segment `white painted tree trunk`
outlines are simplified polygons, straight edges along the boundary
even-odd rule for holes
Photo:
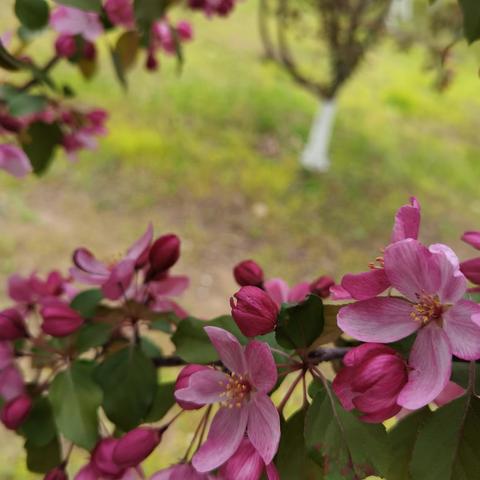
[[[308,142],[304,149],[301,159],[301,164],[308,170],[320,172],[327,172],[330,166],[329,150],[334,122],[337,108],[337,102],[335,98],[324,100],[320,106],[310,131]]]

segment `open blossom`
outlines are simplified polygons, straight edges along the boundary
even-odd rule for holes
[[[375,297],[391,286],[391,285],[383,267],[384,257],[377,257],[376,261],[370,265],[370,270],[357,274],[348,274],[343,277],[341,284],[342,291],[336,290],[334,298],[339,300],[349,297],[358,300],[362,300]],[[412,197],[409,204],[403,206],[396,212],[391,239],[391,244],[408,238],[417,239],[420,225],[420,205],[416,198]]]
[[[398,395],[408,381],[408,373],[407,364],[398,352],[385,345],[373,343],[366,343],[349,351],[343,359],[344,367],[335,377],[332,386],[343,407],[347,410],[358,409],[362,414],[361,419],[366,422],[379,423],[396,415],[402,408],[397,402]]]
[[[20,178],[24,177],[32,171],[32,167],[28,158],[22,149],[12,144],[0,144],[0,169],[4,170],[15,177]]]
[[[207,440],[194,455],[191,463],[198,472],[207,472],[219,467],[235,454],[246,434],[248,438],[266,465],[270,464],[278,448],[280,433],[279,413],[267,393],[275,386],[277,378],[277,370],[270,348],[264,342],[252,341],[244,348],[233,335],[223,329],[215,327],[205,327],[205,330],[218,353],[221,360],[230,373],[226,373],[213,369],[200,371],[191,375],[188,386],[175,392],[176,400],[205,404],[220,403],[220,407],[211,424]]]
[[[150,478],[150,480],[212,480],[217,477],[209,474],[197,472],[192,465],[188,464],[177,464],[165,469],[164,469],[154,474]]]
[[[220,468],[220,475],[222,480],[236,480],[240,479],[249,480],[259,480],[265,471],[268,480],[280,480],[280,477],[274,464],[265,465],[264,461],[248,439],[244,438],[235,454]]]
[[[480,306],[474,302],[462,299],[466,291],[466,280],[460,269],[457,257],[449,247],[441,244],[431,245],[428,249],[416,240],[406,239],[390,245],[385,251],[385,272],[389,283],[405,297],[378,297],[356,302],[341,309],[337,318],[339,327],[353,337],[366,342],[391,343],[418,332],[408,361],[410,369],[408,381],[398,396],[398,404],[409,409],[417,409],[429,403],[439,395],[450,379],[452,354],[462,359],[473,360],[480,358],[480,327],[472,320],[472,316],[480,313]]]
[[[61,34],[80,35],[87,40],[93,41],[103,32],[103,28],[97,13],[93,12],[87,12],[83,10],[72,7],[62,6],[57,6],[50,15],[50,25],[52,29]]]

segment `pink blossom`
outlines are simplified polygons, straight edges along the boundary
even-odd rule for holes
[[[166,53],[171,55],[175,54],[176,48],[175,39],[172,33],[172,28],[167,20],[161,20],[154,23],[152,27],[152,37],[153,45],[162,48]]]
[[[93,285],[100,285],[106,298],[113,300],[120,298],[128,289],[133,278],[135,270],[144,267],[145,255],[149,250],[153,234],[153,229],[151,223],[144,234],[128,249],[126,254],[120,260],[109,263],[100,261],[88,250],[84,248],[80,248],[74,251],[73,260],[75,267],[70,270],[72,275],[77,281]]]
[[[450,378],[452,353],[461,359],[472,360],[480,358],[480,327],[472,320],[472,316],[480,313],[480,306],[473,302],[462,299],[466,291],[466,280],[460,269],[457,257],[449,247],[437,243],[427,248],[415,239],[406,239],[390,245],[385,251],[385,273],[391,286],[405,297],[380,297],[359,301],[341,309],[337,318],[339,327],[353,337],[366,342],[390,343],[418,332],[409,359],[409,380],[398,396],[398,404],[409,409],[417,409],[427,404],[437,397],[447,384]]]
[[[8,366],[0,370],[0,397],[7,402],[19,396],[24,393],[25,389],[25,385],[23,377],[17,366],[13,362],[13,358],[11,362]]]
[[[0,144],[0,168],[6,171],[17,178],[22,178],[31,172],[32,168],[29,159],[22,149],[12,144]]]
[[[145,460],[153,451],[157,447],[161,440],[162,434],[159,429],[144,427],[138,427],[127,433],[118,440],[113,450],[112,457],[113,461],[118,465],[124,468],[135,467]]]
[[[135,25],[134,13],[133,9],[133,5],[131,0],[105,0],[104,8],[108,17],[112,24],[122,26],[128,29],[133,29]]]
[[[154,474],[150,478],[150,480],[212,480],[216,477],[205,473],[200,473],[195,470],[190,464],[178,464],[162,470]]]
[[[27,418],[32,408],[32,399],[26,394],[22,394],[6,402],[3,406],[0,415],[0,419],[6,428],[13,430],[17,430]]]
[[[369,265],[371,270],[357,274],[348,274],[343,277],[341,285],[354,299],[361,300],[375,297],[390,287],[389,280],[383,267],[383,257],[377,257],[376,262]],[[408,238],[417,239],[420,225],[420,206],[415,197],[412,197],[409,204],[402,206],[396,213],[391,239],[391,244]]]
[[[58,56],[66,58],[70,58],[76,54],[77,48],[77,44],[74,36],[69,34],[60,34],[57,38],[55,42],[55,49]]]
[[[192,27],[190,23],[184,20],[177,22],[176,29],[177,33],[181,41],[188,41],[192,39],[193,37],[193,31]]]
[[[263,335],[273,331],[277,323],[277,319],[279,312],[279,308],[270,295],[260,288],[253,286],[243,286],[230,300],[232,315],[237,325],[243,334],[248,337],[254,337],[258,335]]]
[[[280,477],[274,464],[265,465],[264,461],[248,439],[244,438],[236,452],[220,469],[220,475],[223,480],[236,480],[240,479],[247,480],[259,480],[264,472],[266,473],[268,480],[280,480]]]
[[[26,338],[28,335],[25,324],[24,316],[18,309],[14,308],[8,308],[0,311],[0,341],[14,341],[22,338]]]
[[[264,280],[264,273],[261,267],[255,261],[251,260],[246,260],[239,263],[234,267],[233,272],[234,277],[237,283],[241,286],[251,286],[262,287]]]
[[[380,344],[366,343],[349,351],[343,360],[344,368],[338,373],[333,382],[333,388],[343,407],[347,410],[358,409],[362,414],[361,419],[366,422],[379,423],[396,415],[402,408],[397,402],[398,395],[408,381],[408,372],[406,363],[396,351],[389,347]]]
[[[461,239],[473,247],[478,250],[480,250],[480,232],[476,231],[467,231],[462,235]]]
[[[295,303],[303,301],[311,291],[309,282],[302,282],[290,288],[288,284],[282,278],[274,278],[264,282],[264,288],[265,290],[279,307],[284,303]]]
[[[165,313],[172,312],[179,318],[185,318],[189,315],[179,304],[171,299],[171,298],[182,294],[188,287],[190,282],[188,277],[179,275],[175,276],[168,275],[161,279],[156,281],[148,282],[142,290],[140,288],[137,296],[138,300],[145,298],[145,290],[147,294],[147,304],[152,311],[160,313]]]
[[[43,319],[41,327],[44,332],[54,337],[64,337],[70,335],[78,330],[83,325],[84,321],[82,317],[74,310],[67,305],[59,301],[55,301],[47,304],[42,307],[40,313]]]
[[[203,365],[191,364],[184,367],[180,372],[177,378],[175,385],[175,391],[183,389],[188,387],[190,380],[191,375],[195,373],[200,371],[209,370],[209,367]],[[182,409],[187,410],[195,410],[203,407],[202,403],[198,404],[193,402],[189,402],[176,399],[178,404]]]
[[[233,335],[223,329],[215,327],[204,327],[207,333],[225,367],[232,373],[228,374],[214,369],[197,372],[190,376],[188,387],[175,391],[176,400],[205,404],[220,403],[220,408],[212,421],[207,440],[195,454],[192,462],[195,469],[200,472],[208,472],[225,463],[237,450],[246,434],[266,465],[270,464],[278,448],[280,433],[279,413],[267,393],[275,386],[277,378],[276,366],[269,347],[264,342],[252,341],[244,348]]]
[[[80,35],[90,41],[94,41],[97,37],[103,33],[103,28],[97,13],[84,11],[73,7],[57,6],[50,15],[50,26],[57,32],[61,34]]]

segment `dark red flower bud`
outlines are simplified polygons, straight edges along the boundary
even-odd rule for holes
[[[149,256],[150,268],[146,278],[149,280],[154,280],[156,276],[160,276],[168,270],[178,261],[180,254],[180,240],[175,234],[168,234],[160,237],[154,242],[150,250]]]
[[[19,428],[21,424],[25,421],[29,414],[32,407],[32,402],[30,397],[26,394],[22,394],[6,403],[4,405],[0,414],[0,419],[7,429],[14,430]]]
[[[245,336],[250,337],[266,334],[274,330],[277,322],[277,317],[279,313],[279,307],[265,291],[257,287],[251,286],[244,286],[230,300],[232,311],[232,315],[237,325]],[[237,300],[235,304],[234,298]]]
[[[123,468],[136,467],[148,457],[158,445],[160,443],[162,435],[159,429],[144,427],[139,427],[129,432],[121,438],[118,441],[113,451],[112,457],[114,462]]]
[[[113,453],[114,449],[117,445],[119,440],[114,438],[104,438],[98,442],[91,456],[91,470],[97,470],[102,474],[117,478],[119,476],[123,473],[123,468],[116,464],[113,459]]]
[[[68,476],[64,469],[64,467],[59,466],[50,471],[45,475],[44,480],[68,480]]]
[[[55,337],[62,337],[70,335],[79,329],[82,325],[84,321],[82,317],[74,310],[65,304],[59,302],[45,305],[40,311],[43,321],[41,327],[44,332]]]
[[[76,41],[74,36],[69,34],[60,34],[57,38],[55,42],[55,48],[56,52],[59,57],[69,58],[75,55],[77,50],[77,46]]]
[[[241,262],[234,267],[233,274],[236,281],[240,286],[255,286],[259,287],[263,284],[264,278],[264,274],[262,269],[255,261],[251,260],[246,260]]]
[[[325,298],[329,297],[330,293],[330,287],[335,286],[335,281],[331,277],[327,276],[321,276],[310,284],[310,291],[315,294],[321,297],[321,298]]]
[[[150,71],[155,71],[157,70],[159,65],[154,53],[153,52],[149,52],[147,56],[147,57],[145,65],[146,69]]]
[[[23,315],[15,308],[8,308],[0,312],[0,341],[2,340],[13,341],[18,339],[27,337],[28,335],[26,329]]]
[[[0,114],[0,128],[8,131],[16,133],[20,131],[21,130],[23,126],[20,120],[19,120],[12,116],[4,114]]]
[[[177,378],[175,386],[175,391],[189,387],[189,382],[191,375],[197,372],[205,370],[211,370],[207,366],[195,364],[191,364],[184,367],[180,372]],[[203,407],[205,404],[198,404],[191,402],[176,399],[177,404],[185,410],[195,410]]]

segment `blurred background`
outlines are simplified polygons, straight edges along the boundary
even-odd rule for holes
[[[425,242],[443,242],[452,246],[462,259],[473,254],[458,240],[464,230],[480,228],[480,104],[479,57],[463,43],[456,48],[456,76],[450,87],[441,93],[432,87],[435,73],[426,70],[425,51],[415,47],[404,53],[388,39],[372,49],[339,97],[339,107],[331,147],[332,168],[322,175],[303,172],[298,163],[318,101],[298,87],[283,70],[265,60],[257,31],[257,0],[242,1],[227,21],[213,21],[195,15],[195,40],[186,47],[186,62],[180,76],[174,60],[162,59],[159,74],[149,74],[139,67],[131,75],[128,93],[121,90],[107,61],[93,82],[84,82],[73,68],[65,64],[58,73],[80,92],[82,101],[109,110],[108,134],[95,152],[84,152],[74,166],[65,158],[58,159],[45,177],[20,181],[0,174],[0,279],[2,286],[12,272],[26,274],[35,269],[42,273],[54,268],[68,269],[72,250],[82,245],[106,257],[125,249],[152,221],[156,234],[175,232],[182,238],[182,257],[176,271],[191,276],[191,286],[182,303],[190,312],[208,318],[229,311],[229,298],[236,288],[231,274],[234,263],[250,257],[261,263],[268,277],[281,276],[293,283],[328,273],[338,280],[345,272],[363,270],[389,240],[394,211],[414,194],[422,204],[421,239]],[[29,478],[16,436],[1,432],[0,479]],[[163,447],[148,469],[164,465],[173,458]],[[11,0],[1,0],[2,31],[8,22]],[[186,440],[174,437],[165,440],[171,451]],[[52,42],[44,42],[46,59]]]

